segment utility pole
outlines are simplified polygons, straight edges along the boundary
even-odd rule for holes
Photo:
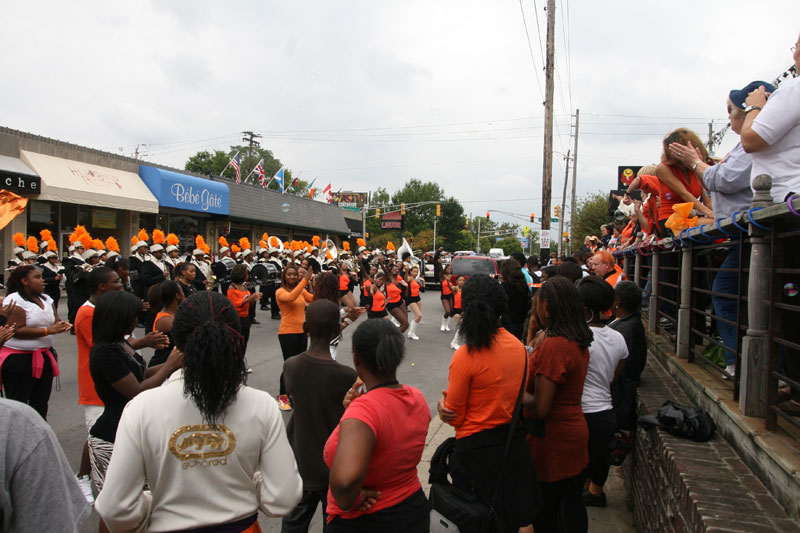
[[[481,217],[476,217],[477,219],[477,226],[476,249],[476,253],[480,253],[480,225]]]
[[[433,249],[435,252],[436,248],[437,224],[438,217],[434,217],[433,237]]]
[[[708,123],[708,135],[707,150],[710,157],[713,151],[714,146],[714,142],[713,140],[714,136],[713,125],[713,120]]]
[[[565,209],[566,203],[567,188],[569,180],[569,173],[570,153],[569,149],[564,160],[566,160],[565,167],[565,176],[559,221],[558,242],[558,255],[562,256],[562,248],[564,224],[566,213]]]
[[[547,0],[547,39],[545,76],[546,80],[545,89],[545,115],[544,136],[542,186],[542,236],[547,235],[549,241],[550,228],[552,183],[553,108],[554,82],[554,45],[555,23],[555,0]],[[542,261],[548,261],[550,254],[549,248],[542,247],[540,253]]]
[[[243,136],[243,141],[249,143],[248,152],[248,163],[250,163],[252,158],[252,152],[254,147],[260,147],[260,143],[254,139],[263,137],[262,136],[251,131],[242,132]]]
[[[578,145],[579,113],[579,109],[576,109],[575,118],[574,146],[573,151],[573,166],[572,189],[570,219],[570,227],[569,232],[571,240],[571,243],[575,243],[575,236],[573,232],[574,228],[574,218],[576,211],[576,183],[577,167]]]

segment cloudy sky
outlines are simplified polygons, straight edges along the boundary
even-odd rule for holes
[[[33,1],[5,4],[0,24],[1,125],[117,153],[132,154],[138,144],[144,159],[181,168],[188,157],[201,149],[223,149],[240,142],[241,130],[263,134],[262,143],[296,173],[345,190],[399,189],[409,178],[436,181],[475,215],[490,209],[541,215],[545,20],[544,0],[506,0],[214,1],[45,2]],[[555,150],[565,154],[571,147],[571,113],[580,108],[577,196],[615,187],[617,166],[657,161],[662,137],[672,129],[687,125],[706,139],[709,121],[719,130],[726,122],[726,93],[755,79],[771,80],[792,64],[789,48],[797,39],[800,4],[795,0],[774,0],[758,3],[735,0],[671,1],[557,0],[556,33]],[[563,156],[554,155],[553,201],[560,203],[564,172]],[[737,141],[730,132],[717,152],[721,156]]]

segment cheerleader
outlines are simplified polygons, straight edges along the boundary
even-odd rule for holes
[[[407,334],[408,338],[415,340],[420,340],[415,332],[422,318],[422,305],[420,295],[420,291],[425,289],[425,279],[419,276],[419,266],[412,266],[406,278],[409,290],[406,300],[407,308],[414,312],[414,319],[410,324]]]
[[[465,276],[459,276],[455,287],[453,287],[453,306],[451,316],[456,320],[456,331],[450,346],[452,349],[456,350],[461,346],[459,342],[460,326],[462,310],[462,292],[465,281]]]
[[[342,305],[349,308],[356,307],[356,304],[353,292],[354,281],[351,276],[346,265],[342,264],[339,264],[339,299]]]
[[[388,314],[386,310],[386,296],[384,292],[384,286],[386,282],[386,277],[383,271],[375,274],[374,282],[370,285],[370,305],[368,308],[368,319],[379,318],[385,318]]]
[[[450,319],[453,315],[452,312],[453,308],[454,298],[452,287],[450,280],[452,273],[452,269],[450,265],[448,265],[440,272],[441,292],[440,298],[444,311],[440,331],[450,331]]]
[[[371,307],[372,301],[372,296],[371,289],[374,284],[374,280],[378,270],[376,266],[371,266],[364,277],[363,281],[361,285],[360,306],[366,308],[368,311]]]
[[[401,333],[405,333],[409,329],[408,313],[403,296],[407,289],[408,285],[400,274],[400,265],[393,264],[390,271],[390,275],[386,285],[386,292],[388,301],[386,305],[386,309],[390,314],[399,324],[396,324],[400,330]]]

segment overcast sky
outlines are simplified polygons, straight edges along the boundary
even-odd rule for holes
[[[201,149],[223,149],[240,142],[243,129],[263,134],[262,145],[303,178],[346,190],[398,189],[410,178],[436,181],[476,216],[490,209],[541,216],[545,23],[545,0],[456,0],[269,1],[40,2],[33,0],[5,4],[0,25],[1,125],[130,156],[139,143],[146,160],[182,168],[187,158]],[[705,140],[712,118],[717,130],[727,122],[725,103],[728,91],[758,78],[770,81],[792,64],[790,49],[800,30],[800,1],[791,0],[756,3],[736,0],[672,1],[557,0],[556,35],[555,150],[564,153],[571,148],[571,113],[580,108],[577,185],[578,196],[615,187],[617,166],[658,161],[662,136],[679,126],[691,127]],[[560,203],[564,174],[563,158],[556,153],[553,174],[553,203]],[[737,140],[730,132],[716,155],[724,155]]]

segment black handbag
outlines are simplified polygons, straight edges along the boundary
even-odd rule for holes
[[[430,533],[452,532],[471,533],[486,533],[506,530],[502,518],[495,513],[495,504],[512,438],[520,418],[521,406],[527,375],[527,357],[526,355],[523,377],[506,440],[503,457],[489,506],[471,493],[454,486],[448,477],[450,470],[450,456],[456,441],[455,436],[445,440],[437,449],[431,459],[429,483],[431,483],[429,501],[431,511],[430,522]]]

